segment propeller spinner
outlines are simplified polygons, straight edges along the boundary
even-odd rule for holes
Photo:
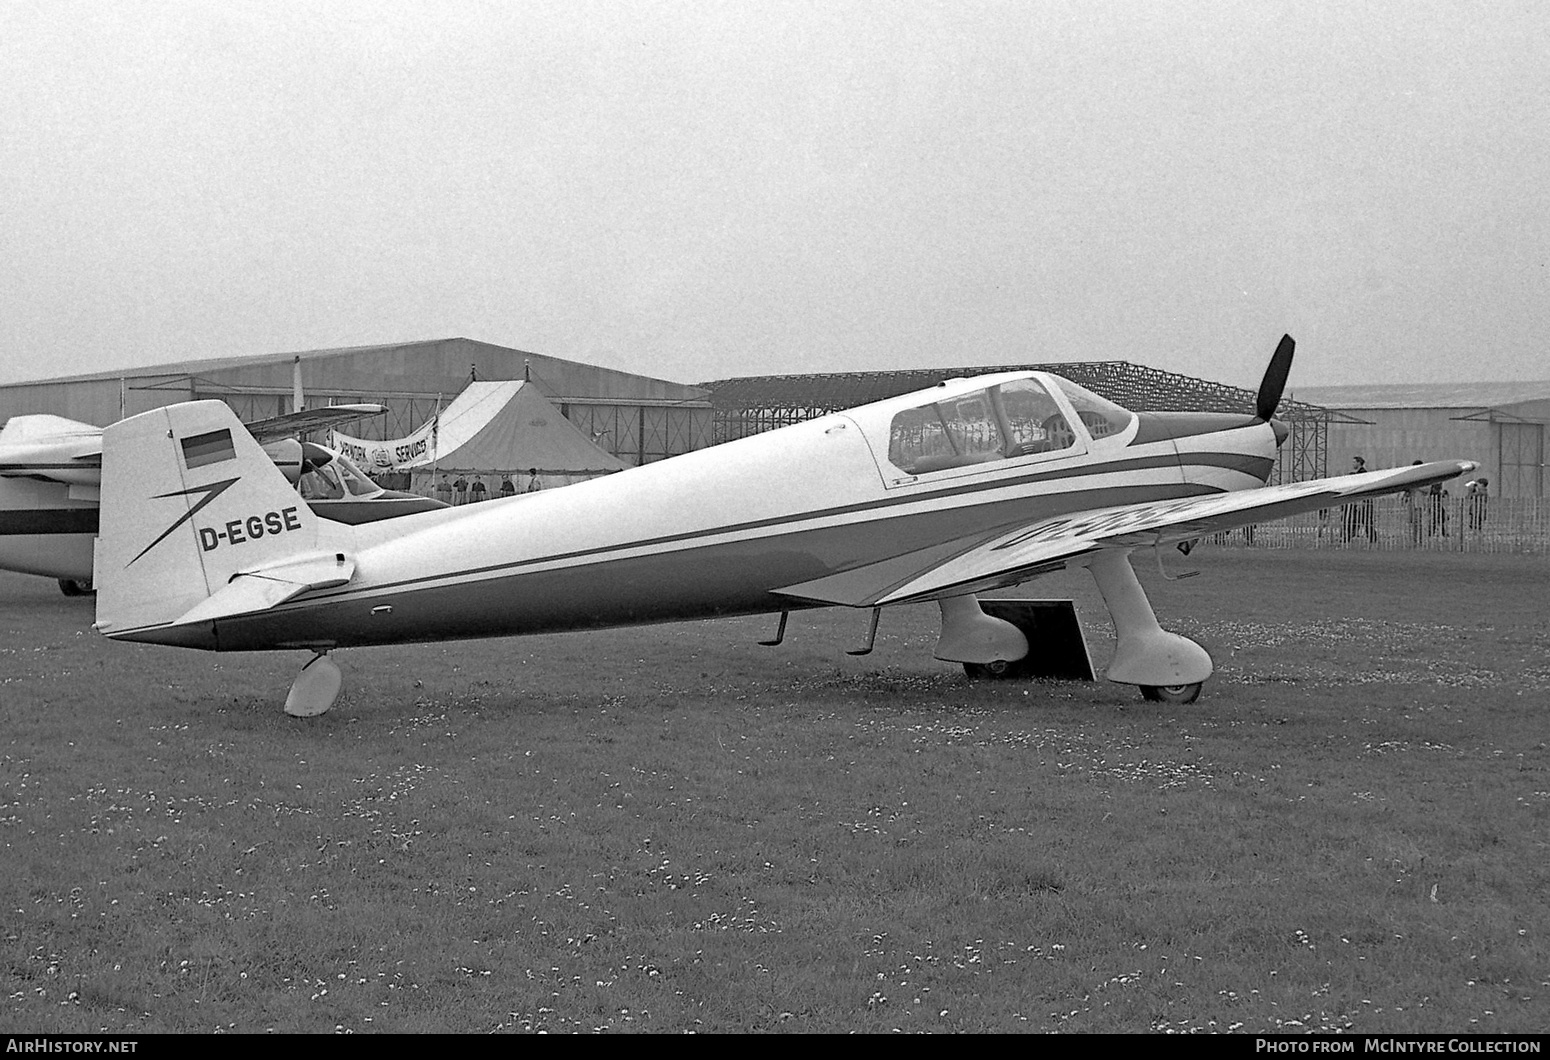
[[[1291,366],[1295,343],[1288,333],[1282,337],[1271,359],[1259,388],[1256,403],[1256,415],[1261,420],[1270,421],[1278,408]]]

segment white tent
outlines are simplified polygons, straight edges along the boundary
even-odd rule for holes
[[[417,493],[439,474],[491,476],[487,486],[492,494],[498,494],[500,477],[510,475],[519,493],[528,487],[534,468],[545,488],[625,469],[626,463],[596,445],[566,418],[530,382],[522,381],[471,382],[434,420],[407,438],[382,441],[361,440],[334,432],[335,447],[370,471],[410,471]]]

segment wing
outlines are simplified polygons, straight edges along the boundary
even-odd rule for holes
[[[292,436],[333,427],[337,425],[380,414],[386,411],[386,407],[379,404],[365,403],[316,407],[245,424],[247,430],[260,444],[279,438]]]
[[[1447,461],[1214,495],[1086,510],[1048,519],[985,538],[964,538],[953,545],[942,545],[776,590],[780,594],[829,604],[875,606],[966,594],[1012,585],[1053,570],[1100,549],[1143,547],[1189,540],[1252,523],[1265,522],[1360,499],[1423,488],[1473,470],[1479,465],[1465,461]]]
[[[12,417],[0,434],[0,477],[25,477],[41,478],[76,485],[96,485],[100,479],[103,429],[54,416],[42,414]],[[379,414],[385,411],[385,406],[370,403],[320,407],[258,421],[246,426],[260,443],[285,438]]]

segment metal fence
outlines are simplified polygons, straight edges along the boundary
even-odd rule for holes
[[[1280,548],[1331,548],[1452,551],[1503,553],[1550,553],[1550,500],[1539,498],[1487,498],[1482,505],[1477,498],[1461,497],[1436,501],[1424,494],[1419,504],[1407,504],[1402,496],[1385,497],[1303,514],[1287,519],[1212,536],[1211,543],[1230,546]]]

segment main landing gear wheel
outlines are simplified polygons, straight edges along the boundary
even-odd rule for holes
[[[61,591],[66,597],[78,597],[93,594],[91,582],[72,579],[58,579],[58,584]]]
[[[1138,686],[1144,699],[1153,702],[1162,702],[1176,704],[1191,704],[1199,697],[1203,684],[1198,682],[1189,684],[1157,686],[1142,685]]]

